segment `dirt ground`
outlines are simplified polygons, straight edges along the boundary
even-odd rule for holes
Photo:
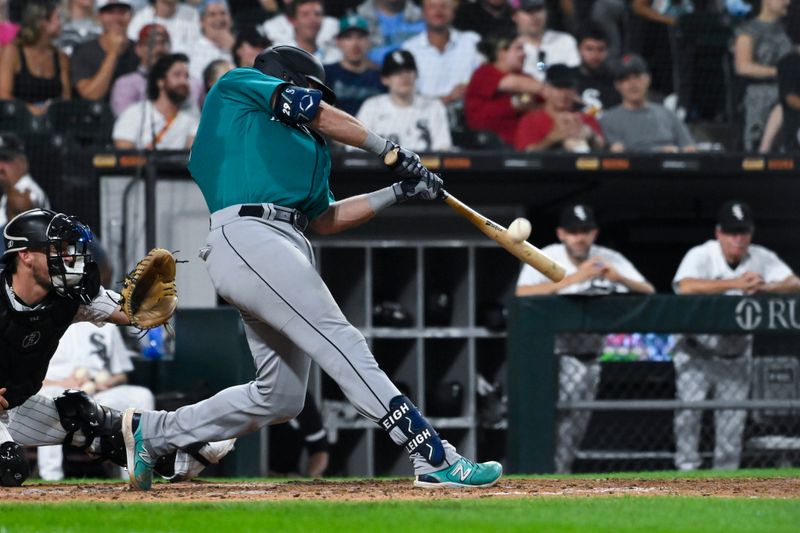
[[[596,478],[592,479],[506,479],[489,489],[447,490],[434,490],[413,488],[410,480],[326,481],[250,482],[217,483],[205,481],[176,484],[155,484],[152,491],[146,493],[131,491],[124,483],[59,485],[29,483],[19,488],[0,488],[0,502],[53,502],[60,501],[125,502],[153,501],[162,502],[268,501],[287,500],[359,501],[401,500],[429,500],[553,496],[580,497],[603,496],[698,496],[721,497],[784,498],[800,499],[800,478],[668,479],[661,480]]]

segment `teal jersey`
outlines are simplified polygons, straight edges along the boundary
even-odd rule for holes
[[[203,108],[199,127],[193,145],[188,167],[191,174],[201,190],[211,213],[235,204],[271,203],[300,210],[312,219],[324,212],[333,200],[328,181],[331,163],[329,150],[324,140],[319,135],[304,127],[292,127],[278,120],[275,116],[270,104],[274,91],[286,82],[262,73],[254,68],[236,68],[226,74],[216,83],[207,96]]]

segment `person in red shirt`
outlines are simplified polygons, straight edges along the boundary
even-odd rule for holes
[[[489,130],[495,132],[506,144],[513,145],[518,124],[523,114],[541,103],[536,96],[544,90],[543,84],[522,72],[525,56],[522,40],[513,32],[489,36],[478,44],[479,51],[487,57],[488,62],[478,68],[473,74],[467,88],[465,98],[465,116],[468,127],[473,130]]]
[[[577,95],[578,82],[575,70],[562,64],[555,64],[548,68],[546,74],[545,102],[544,106],[527,114],[520,120],[516,134],[514,145],[517,150],[534,151],[553,150],[582,153],[603,148],[605,144],[600,125],[593,116],[575,110],[576,105],[580,105]]]

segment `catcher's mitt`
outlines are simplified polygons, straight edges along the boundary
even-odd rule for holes
[[[176,259],[167,249],[155,248],[146,255],[126,277],[123,281],[121,308],[130,320],[131,324],[141,329],[150,329],[167,323],[174,313],[177,306],[177,291],[175,282],[176,268]]]

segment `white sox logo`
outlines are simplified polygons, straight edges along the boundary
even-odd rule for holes
[[[787,298],[775,298],[764,301],[760,301],[750,298],[743,298],[737,305],[735,309],[735,321],[740,328],[746,331],[752,331],[760,327],[766,318],[766,330],[795,330],[800,329],[800,317],[797,312],[798,300]]]
[[[22,347],[26,349],[35,345],[40,341],[41,335],[39,331],[34,331],[23,338]]]

